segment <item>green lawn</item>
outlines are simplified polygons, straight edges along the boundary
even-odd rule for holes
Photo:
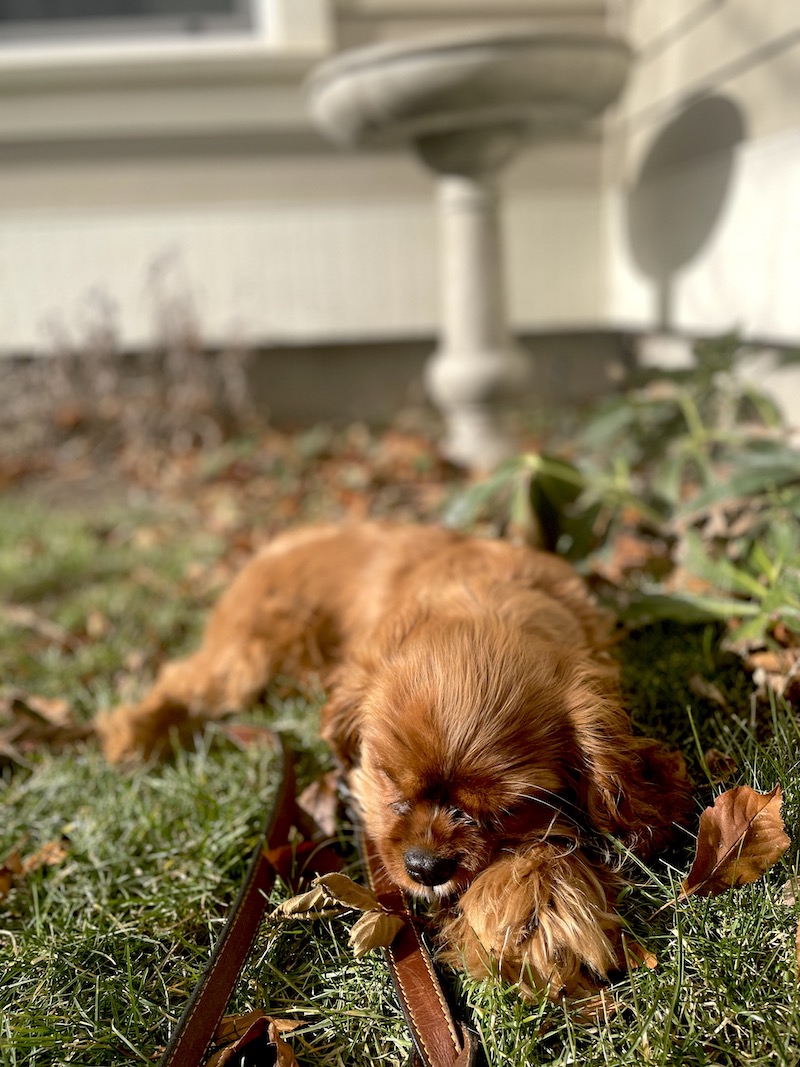
[[[58,751],[36,743],[0,758],[0,860],[17,847],[24,859],[54,840],[66,843],[63,860],[21,876],[0,903],[0,1063],[28,1067],[61,1064],[112,1066],[152,1061],[179,1015],[235,894],[270,796],[272,756],[263,749],[240,753],[209,734],[192,753],[178,752],[172,762],[124,773],[107,766],[89,740]],[[429,519],[448,510],[462,485],[419,452],[382,470],[375,440],[332,453],[308,438],[299,459],[268,459],[252,441],[201,457],[183,479],[160,477],[130,490],[122,473],[115,491],[91,498],[84,484],[54,502],[35,482],[0,498],[0,651],[0,691],[65,699],[79,721],[143,690],[162,659],[190,647],[216,591],[263,534],[304,519],[365,513]],[[656,954],[657,967],[640,967],[612,986],[609,1015],[593,1023],[564,1005],[522,1002],[512,989],[454,979],[456,994],[493,1064],[625,1064],[794,1064],[800,1062],[800,1007],[795,936],[800,905],[784,902],[783,885],[799,871],[796,845],[757,883],[720,896],[670,904],[691,862],[694,841],[688,833],[673,855],[637,873],[622,905],[635,939]],[[754,703],[752,683],[737,658],[719,647],[724,631],[717,621],[686,626],[667,622],[634,631],[621,646],[626,690],[636,724],[681,746],[702,788],[697,811],[723,789],[743,782],[764,792],[781,782],[787,828],[793,837],[800,801],[798,722],[778,698]],[[379,953],[355,962],[347,948],[348,919],[266,926],[233,1000],[236,1010],[257,1007],[304,1023],[290,1038],[302,1065],[405,1064],[410,1046]],[[316,734],[320,698],[311,693],[294,696],[282,685],[253,714],[288,734],[297,750],[302,783],[312,780],[330,765]],[[701,754],[713,745],[735,757],[736,777],[714,788],[703,781]],[[696,679],[715,683],[723,700],[709,697]]]

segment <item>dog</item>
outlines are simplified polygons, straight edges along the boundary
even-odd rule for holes
[[[440,528],[369,522],[354,525],[301,528],[276,537],[241,571],[213,610],[199,651],[162,668],[151,691],[140,703],[103,714],[96,725],[106,754],[113,762],[157,751],[171,733],[190,734],[207,721],[240,709],[258,695],[274,675],[319,670],[330,696],[322,714],[322,732],[347,780],[365,826],[392,881],[405,892],[433,904],[441,958],[475,976],[502,975],[527,994],[578,995],[621,967],[621,920],[614,905],[623,880],[618,856],[627,850],[645,859],[663,849],[694,808],[683,759],[657,742],[635,736],[619,695],[611,621],[597,606],[570,564],[552,554]]]

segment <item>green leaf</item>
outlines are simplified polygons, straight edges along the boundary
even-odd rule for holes
[[[687,551],[685,565],[687,572],[695,576],[725,592],[737,592],[760,601],[766,595],[766,587],[757,577],[737,566],[725,558],[711,558],[701,537],[696,531],[690,530],[686,534]]]
[[[686,593],[663,593],[654,591],[633,594],[630,604],[621,610],[622,617],[629,622],[646,622],[668,620],[687,625],[716,620],[728,621],[736,618],[757,616],[761,614],[759,605],[746,601]]]

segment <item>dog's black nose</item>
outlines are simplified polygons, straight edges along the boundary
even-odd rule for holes
[[[432,887],[443,884],[449,880],[457,865],[457,859],[450,857],[440,856],[421,848],[413,848],[406,851],[404,855],[404,862],[408,875],[415,881],[427,886]]]

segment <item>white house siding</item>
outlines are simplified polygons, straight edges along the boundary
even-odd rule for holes
[[[23,63],[0,52],[0,354],[50,351],[56,340],[79,344],[98,315],[110,316],[120,348],[137,349],[159,342],[158,307],[167,297],[191,306],[202,339],[211,346],[232,341],[264,345],[380,340],[434,335],[438,320],[434,183],[407,151],[363,155],[336,153],[310,128],[303,104],[302,79],[329,47],[318,42],[268,56],[229,43],[216,58],[205,44],[206,60],[178,53],[173,61],[109,54],[103,62]],[[605,233],[599,132],[580,139],[532,146],[504,175],[509,299],[514,325],[523,331],[595,328],[606,323]],[[341,0],[333,8],[337,46],[481,20],[487,5],[459,0]],[[601,25],[607,5],[596,1],[501,0],[492,6],[492,20],[535,14]]]
[[[796,297],[800,267],[800,5],[794,0],[671,0],[630,0],[627,28],[638,58],[608,148],[608,161],[616,173],[609,205],[609,318],[620,326],[646,332],[663,329],[691,335],[738,329],[745,337],[794,344],[800,339],[800,300]]]

